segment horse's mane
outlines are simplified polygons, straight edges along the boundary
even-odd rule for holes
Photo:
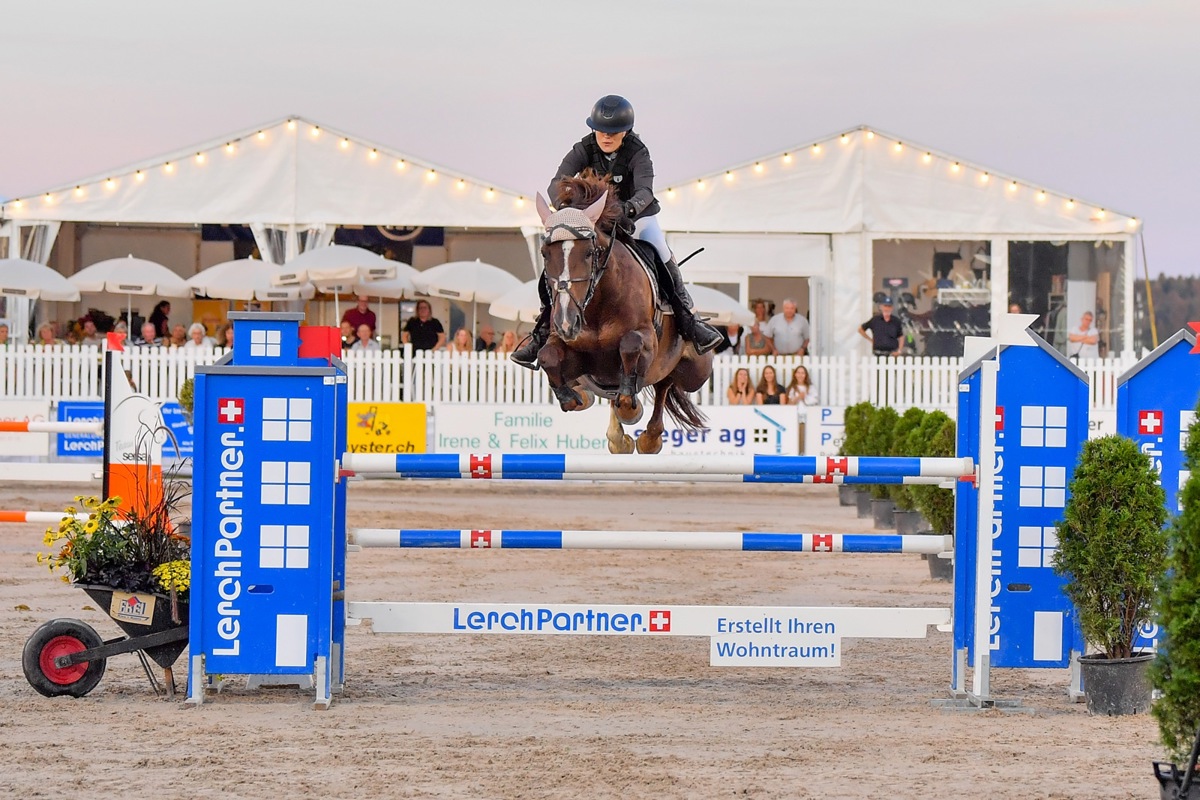
[[[599,176],[589,167],[576,177],[564,177],[559,180],[556,207],[561,208],[571,207],[585,209],[597,200],[607,191],[607,197],[604,209],[596,224],[596,229],[607,237],[611,237],[616,223],[624,213],[615,188],[608,179]]]

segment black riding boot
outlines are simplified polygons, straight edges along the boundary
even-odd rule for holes
[[[538,318],[533,329],[520,346],[510,354],[510,359],[520,366],[533,370],[537,369],[537,357],[540,350],[545,344],[549,336],[550,320],[550,311],[549,292],[544,279],[539,284],[539,295],[542,304]]]
[[[677,326],[682,337],[692,343],[697,352],[702,354],[714,349],[723,341],[723,336],[718,330],[694,314],[692,310],[693,302],[686,288],[682,274],[674,258],[664,264],[664,270],[669,281],[666,287],[669,297],[669,301],[676,318]]]

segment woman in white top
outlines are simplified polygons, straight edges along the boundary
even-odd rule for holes
[[[357,331],[357,339],[351,347],[350,351],[381,351],[381,346],[372,336],[373,331],[370,325],[363,323],[358,326]]]
[[[182,347],[183,350],[205,350],[212,349],[216,344],[215,339],[206,335],[206,329],[204,325],[195,321],[187,330],[187,337]]]
[[[818,401],[817,393],[811,382],[808,370],[802,365],[795,368],[786,393],[788,405],[816,405]]]

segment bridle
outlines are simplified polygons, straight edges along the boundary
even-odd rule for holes
[[[557,278],[551,278],[547,272],[543,271],[543,277],[548,283],[552,294],[566,293],[578,310],[582,317],[596,290],[598,284],[607,269],[616,245],[615,230],[614,235],[602,260],[597,246],[593,246],[590,257],[589,271],[586,277],[570,277],[570,269],[565,257],[562,274]],[[594,228],[571,225],[567,223],[557,223],[547,228],[545,234],[546,239],[550,244],[554,243],[554,233],[561,230],[566,233],[571,240],[598,243],[598,235]],[[589,285],[581,304],[569,291],[571,284],[587,281]]]

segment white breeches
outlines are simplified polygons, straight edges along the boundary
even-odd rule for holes
[[[648,242],[654,246],[664,263],[670,261],[673,257],[663,231],[658,222],[657,215],[638,218],[635,223],[634,238]]]

